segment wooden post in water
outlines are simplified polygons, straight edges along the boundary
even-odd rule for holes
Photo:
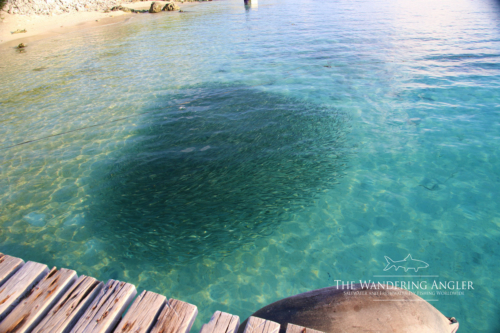
[[[246,9],[253,8],[258,8],[258,0],[244,0],[245,7]]]

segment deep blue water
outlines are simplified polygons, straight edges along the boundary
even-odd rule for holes
[[[266,304],[291,295],[331,285],[337,280],[416,281],[471,281],[474,287],[459,295],[424,295],[437,309],[460,322],[460,332],[496,332],[500,329],[499,312],[500,168],[499,144],[500,136],[500,2],[487,0],[423,1],[302,1],[260,0],[257,7],[246,8],[240,0],[204,2],[190,7],[183,13],[135,14],[126,22],[35,41],[22,53],[4,45],[0,47],[0,252],[70,269],[102,279],[117,279],[197,305],[200,313],[193,330],[199,329],[217,309],[245,317]],[[430,264],[427,268],[395,278],[384,278],[385,256],[400,261],[408,255]]]

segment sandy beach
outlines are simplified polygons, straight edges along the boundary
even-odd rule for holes
[[[22,42],[24,43],[57,35],[63,34],[80,29],[96,26],[111,24],[127,20],[134,15],[155,15],[153,14],[145,14],[127,13],[120,11],[114,11],[106,13],[97,11],[91,12],[74,12],[55,15],[25,15],[9,14],[2,11],[0,15],[0,44],[7,46],[17,45]],[[141,1],[143,2],[123,3],[122,6],[138,10],[149,9],[152,1]],[[183,8],[187,6],[191,6],[198,3],[189,2],[191,3],[176,3],[179,7]],[[26,29],[26,33],[11,33],[19,29],[22,30]],[[163,5],[167,3],[166,1],[157,1]]]

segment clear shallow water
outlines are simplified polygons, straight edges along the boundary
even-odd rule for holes
[[[430,264],[425,274],[439,275],[438,280],[472,280],[475,289],[462,296],[432,296],[433,304],[445,315],[457,317],[462,331],[496,332],[499,328],[498,279],[500,161],[498,156],[500,96],[500,5],[494,1],[407,2],[340,1],[334,2],[260,0],[258,9],[246,10],[240,1],[220,1],[193,6],[189,12],[134,16],[128,22],[34,42],[21,54],[10,48],[1,47],[0,98],[0,168],[0,251],[27,259],[77,270],[104,280],[114,278],[198,305],[200,313],[193,329],[197,330],[217,309],[245,317],[266,304],[290,295],[336,284],[334,280],[353,281],[373,279],[384,272],[386,255],[397,261],[409,254]],[[9,148],[15,144],[64,132],[68,133]],[[405,278],[417,282],[425,278]]]

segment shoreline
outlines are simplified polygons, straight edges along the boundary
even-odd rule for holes
[[[0,14],[0,47],[11,46],[16,46],[21,42],[26,43],[75,31],[91,27],[113,24],[124,22],[136,15],[155,15],[153,14],[139,14],[120,11],[111,11],[106,13],[102,11],[82,12],[73,12],[54,15],[28,15],[12,14],[2,11]],[[121,3],[121,6],[138,10],[149,9],[153,1],[142,1],[140,2],[127,2]],[[182,9],[199,3],[197,2],[188,2],[183,3],[175,2]],[[20,33],[12,34],[12,32],[18,30],[26,29],[27,33]],[[156,1],[164,6],[168,1]]]

